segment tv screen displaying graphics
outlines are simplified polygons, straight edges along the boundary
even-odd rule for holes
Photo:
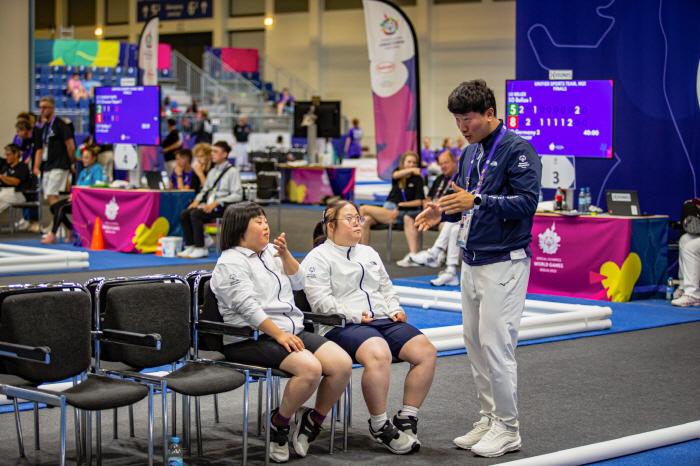
[[[319,106],[315,107],[316,122],[317,128],[317,137],[322,138],[340,138],[340,122],[341,118],[340,101],[322,101]],[[307,138],[307,127],[301,125],[303,116],[309,112],[311,107],[311,102],[307,101],[296,101],[294,107],[294,137],[303,138]]]
[[[160,145],[160,86],[136,86],[134,87],[95,87],[95,107],[94,111],[95,133],[95,139],[101,143],[119,144],[154,145]]]
[[[506,123],[508,128],[530,142],[540,155],[557,155],[573,157],[613,158],[614,120],[614,80],[571,80],[559,81],[511,80],[506,82],[506,96],[507,108]]]

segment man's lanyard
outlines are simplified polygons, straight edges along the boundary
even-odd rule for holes
[[[452,176],[448,181],[446,177],[444,178],[442,183],[437,192],[437,198],[438,198],[442,197],[453,181],[458,173],[457,169],[454,174]],[[447,182],[446,184],[444,183]]]
[[[43,135],[43,142],[45,146],[48,142],[48,138],[50,137],[50,133],[53,125],[56,118],[56,116],[54,116],[49,124],[47,124],[44,130]]]
[[[227,161],[218,166],[217,167],[217,172],[218,180],[216,188],[216,192],[218,192],[220,188],[221,182],[222,175],[221,177],[220,175],[224,169],[230,165]]]
[[[486,172],[488,169],[496,148],[502,139],[508,129],[503,125],[501,130],[498,135],[490,151],[487,159],[481,171],[477,185],[474,194],[480,194]],[[477,147],[472,157],[467,174],[465,184],[467,192],[469,189],[469,184],[472,170],[475,159],[478,152],[478,147]]]

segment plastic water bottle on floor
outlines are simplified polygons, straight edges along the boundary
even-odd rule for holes
[[[673,298],[674,290],[673,278],[669,277],[667,282],[666,293],[666,300],[670,302]]]
[[[168,453],[168,466],[183,466],[183,455],[182,450],[179,444],[179,437],[172,437],[172,442],[169,448]]]

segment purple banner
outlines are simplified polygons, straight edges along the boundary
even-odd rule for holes
[[[391,173],[398,165],[402,154],[408,150],[418,152],[418,140],[420,119],[418,81],[418,61],[413,28],[409,20],[400,8],[383,0],[363,0],[369,52],[371,83],[373,93],[378,176],[385,180],[391,179]]]
[[[117,190],[81,187],[73,187],[72,193],[74,230],[80,238],[80,246],[90,248],[96,218],[100,219],[106,249],[111,251],[130,252],[136,252],[136,248],[132,240],[138,227],[142,224],[150,229],[159,216],[160,208],[159,192]]]

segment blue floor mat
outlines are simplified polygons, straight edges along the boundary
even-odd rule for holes
[[[57,273],[119,269],[155,267],[177,265],[199,264],[216,262],[218,255],[211,249],[209,257],[200,259],[173,258],[158,256],[151,254],[126,253],[110,251],[93,251],[88,249],[66,244],[50,245],[42,245],[39,239],[21,241],[7,242],[7,244],[63,250],[78,252],[88,252],[90,266],[86,269],[80,269],[68,270],[4,274],[0,276],[15,275],[30,275],[52,273]],[[307,254],[301,253],[291,253],[296,258],[303,258]]]

